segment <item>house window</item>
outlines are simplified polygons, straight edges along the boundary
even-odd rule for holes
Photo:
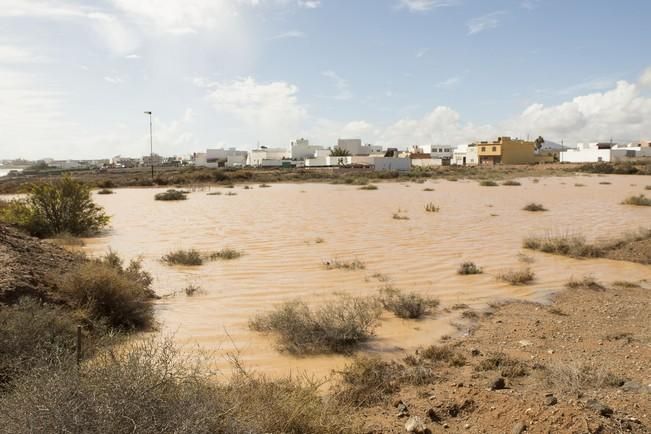
[[[481,149],[481,150],[483,153],[486,149],[486,147],[482,146]]]
[[[496,151],[496,147],[494,145],[492,148],[493,153],[494,152]]]

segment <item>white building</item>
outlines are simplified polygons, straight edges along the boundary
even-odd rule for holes
[[[268,148],[263,146],[263,147],[249,151],[247,165],[255,167],[272,167],[276,165],[281,166],[283,165],[280,163],[263,162],[265,160],[279,161],[291,158],[290,157],[290,153],[287,149],[281,148]]]
[[[417,154],[430,154],[433,158],[444,159],[452,159],[453,155],[453,149],[451,146],[443,145],[421,145],[417,146],[413,146],[410,151]]]
[[[310,145],[308,140],[302,138],[295,141],[296,142],[291,142],[291,159],[296,160],[303,160],[315,157],[318,150],[323,150],[323,147],[316,145]]]
[[[361,155],[368,155],[382,151],[382,147],[373,145],[362,145],[361,139],[338,139],[337,148],[343,149],[349,152],[352,156]]]
[[[325,156],[320,156],[312,158],[305,159],[305,167],[336,167],[351,166],[353,158],[352,156],[332,156],[329,155]]]
[[[216,168],[217,167],[241,167],[245,165],[248,155],[248,151],[239,151],[234,148],[227,149],[207,149],[205,153],[196,153],[194,160],[196,166]]]
[[[575,163],[604,162],[611,162],[611,148],[614,146],[610,143],[591,143],[587,144],[579,143],[576,149],[570,149],[560,152],[560,162]]]

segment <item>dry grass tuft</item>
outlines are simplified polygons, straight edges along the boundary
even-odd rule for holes
[[[534,203],[532,202],[523,207],[523,210],[533,212],[538,212],[547,211],[547,209],[541,204]]]
[[[482,360],[475,368],[478,371],[500,370],[500,375],[507,378],[512,378],[524,376],[528,374],[527,365],[520,361],[509,357],[503,353],[492,353]]]
[[[163,262],[169,265],[199,266],[203,264],[203,258],[200,252],[194,249],[182,250],[184,249],[180,249],[164,255],[161,259]]]
[[[490,187],[498,186],[498,183],[494,181],[490,180],[482,180],[484,181],[480,181],[479,185],[481,186]]]
[[[362,270],[366,268],[365,264],[361,261],[357,259],[350,261],[344,261],[336,259],[332,259],[323,261],[323,265],[327,270],[335,269],[339,269],[351,271]]]
[[[622,201],[622,204],[628,205],[641,206],[651,206],[651,198],[647,198],[645,195],[641,194],[637,196],[631,196]]]
[[[384,308],[400,318],[407,319],[418,319],[431,313],[433,309],[437,307],[440,303],[438,299],[431,298],[423,296],[414,292],[406,294],[397,289],[388,286],[380,290],[380,300]]]
[[[180,190],[170,189],[165,192],[155,194],[155,200],[162,201],[170,201],[187,200],[187,192]]]
[[[599,290],[603,290],[606,288],[601,284],[592,276],[587,275],[580,279],[575,279],[573,276],[566,284],[567,289],[584,289]]]
[[[427,204],[426,203],[425,210],[427,212],[439,212],[440,208],[433,203],[431,202]]]
[[[520,186],[521,184],[520,182],[513,180],[507,180],[502,183],[502,185],[507,186]]]
[[[480,274],[484,271],[473,262],[468,261],[461,264],[456,272],[461,275],[467,275]]]
[[[518,270],[508,270],[499,274],[497,277],[498,279],[509,283],[512,285],[522,285],[530,283],[535,279],[535,273],[529,268],[525,268]]]
[[[547,367],[545,379],[548,385],[568,392],[580,392],[585,393],[586,390],[592,390],[610,387],[617,387],[623,384],[625,380],[607,371],[600,365],[576,362],[574,363],[560,363],[553,365]]]
[[[379,188],[375,185],[371,184],[367,185],[365,185],[361,187],[358,188],[361,190],[376,190]]]
[[[239,258],[244,254],[242,252],[235,249],[229,248],[228,247],[212,253],[207,257],[211,260],[231,260]]]

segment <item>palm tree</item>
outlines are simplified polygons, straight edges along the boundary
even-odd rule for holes
[[[544,142],[545,142],[544,138],[542,136],[538,136],[538,137],[535,141],[535,146],[536,152],[540,151]]]
[[[331,150],[330,156],[336,156],[338,157],[349,156],[351,155],[349,151],[345,149],[339,147],[335,147],[335,148]]]

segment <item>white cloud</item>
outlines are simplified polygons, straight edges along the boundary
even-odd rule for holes
[[[421,58],[425,56],[429,51],[429,48],[421,48],[416,51],[416,58]]]
[[[121,78],[116,76],[107,76],[103,77],[106,82],[113,84],[121,84],[125,81]]]
[[[130,59],[140,59],[141,57],[140,55],[133,53],[135,54],[130,54],[125,56],[125,58]]]
[[[459,4],[459,0],[399,0],[398,5],[401,8],[405,8],[410,11],[419,12],[423,12],[438,8],[444,7],[455,6]]]
[[[39,56],[34,55],[32,52],[24,48],[13,45],[6,45],[0,44],[0,64],[15,64],[30,63],[39,62],[44,60],[44,58]]]
[[[304,8],[313,9],[317,8],[321,6],[321,4],[320,0],[298,0],[298,6]]]
[[[279,34],[273,37],[272,39],[280,39],[297,38],[301,38],[305,37],[305,34],[301,31],[296,30],[292,30],[287,32]]]
[[[336,91],[334,95],[328,96],[334,99],[341,100],[348,100],[352,98],[352,93],[350,92],[348,82],[337,74],[335,71],[327,70],[322,72],[323,76],[331,80],[334,84]]]
[[[639,84],[643,87],[651,87],[651,67],[648,67],[642,74],[639,80]]]
[[[249,140],[258,139],[278,143],[287,143],[291,138],[299,133],[301,124],[307,117],[307,109],[297,102],[298,87],[285,82],[258,83],[252,76],[232,81],[211,83],[207,84],[209,89],[208,100],[219,113],[227,115],[242,123],[244,127],[249,129]]]
[[[447,79],[436,84],[436,87],[443,88],[445,89],[454,87],[460,83],[461,79],[460,77],[456,76]]]
[[[497,28],[500,22],[501,17],[507,13],[504,11],[496,11],[491,13],[478,17],[472,19],[468,21],[467,25],[468,29],[468,34],[471,35],[479,33],[486,30]]]
[[[542,0],[523,0],[521,3],[521,7],[527,9],[531,10],[536,9],[539,5],[541,1]]]

